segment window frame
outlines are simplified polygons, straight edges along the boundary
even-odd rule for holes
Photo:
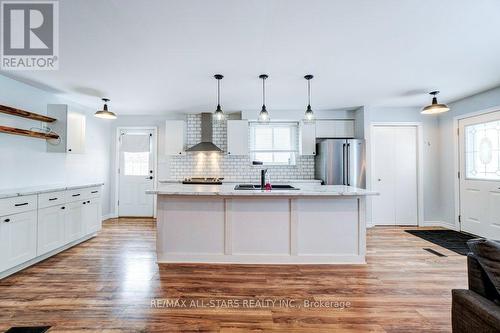
[[[256,154],[261,153],[271,153],[273,158],[273,162],[260,161],[266,166],[297,166],[297,159],[299,152],[299,122],[293,121],[281,121],[279,122],[271,122],[267,123],[253,122],[249,122],[249,154],[251,162],[260,160],[256,159]],[[272,136],[271,149],[255,149],[255,131],[258,127],[263,128],[268,127],[272,128],[271,138]],[[291,129],[290,134],[290,149],[280,149],[275,147],[275,128],[279,128],[283,127]],[[286,153],[290,154],[288,161],[288,163],[278,162],[275,161],[275,153]]]

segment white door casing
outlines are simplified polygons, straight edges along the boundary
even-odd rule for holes
[[[119,130],[118,151],[119,170],[118,181],[118,216],[154,217],[154,196],[144,193],[148,190],[154,189],[156,170],[155,166],[156,138],[156,131],[153,129],[142,129],[128,128]]]
[[[401,125],[378,125],[372,127],[372,189],[381,194],[372,198],[372,223],[376,225],[418,225],[419,215],[418,200],[418,131],[417,126]]]
[[[460,119],[458,123],[459,127],[459,167],[460,177],[459,181],[460,195],[460,212],[461,230],[476,235],[488,238],[500,240],[500,111]]]

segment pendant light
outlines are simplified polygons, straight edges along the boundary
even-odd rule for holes
[[[309,74],[310,75],[306,75],[303,77],[307,80],[308,96],[308,103],[306,111],[304,117],[304,121],[309,122],[314,122],[314,118],[315,119],[313,110],[311,108],[310,102],[311,98],[310,81],[314,76]]]
[[[104,103],[103,109],[98,111],[94,114],[95,117],[103,119],[116,119],[117,117],[114,113],[108,110],[108,108],[107,103],[111,100],[107,98],[102,98],[102,100]]]
[[[225,115],[220,105],[220,81],[223,77],[223,75],[219,74],[215,74],[214,77],[217,81],[217,107],[215,113],[214,111],[214,116],[216,120],[221,121],[225,119]]]
[[[428,94],[433,95],[432,100],[432,104],[426,106],[422,109],[421,114],[437,114],[449,111],[450,109],[446,104],[442,104],[438,103],[436,95],[439,94],[439,91],[433,91]]]
[[[259,75],[259,78],[262,79],[262,91],[263,103],[262,108],[259,114],[259,119],[258,117],[259,122],[269,122],[270,120],[269,114],[266,108],[265,101],[265,81],[268,77],[268,75],[266,74],[263,74]]]

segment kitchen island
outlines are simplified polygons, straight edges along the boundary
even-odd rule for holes
[[[198,185],[164,184],[155,190],[146,192],[157,196],[157,259],[159,263],[186,262],[208,263],[323,264],[350,263],[365,263],[366,236],[365,209],[366,196],[377,194],[363,189],[346,186],[307,184],[301,184],[300,189],[263,191],[259,190],[235,190],[235,184],[211,185]]]

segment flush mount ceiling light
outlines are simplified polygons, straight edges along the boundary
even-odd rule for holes
[[[429,94],[433,96],[432,100],[432,104],[426,106],[422,109],[421,114],[437,114],[449,111],[450,109],[446,104],[442,104],[438,103],[436,95],[439,94],[439,91],[433,91],[429,93]]]
[[[314,76],[309,74],[310,75],[306,75],[303,77],[307,80],[308,96],[308,103],[306,111],[304,117],[304,121],[309,122],[314,122],[315,116],[314,118],[314,113],[311,107],[310,103],[311,99],[310,80],[313,79]]]
[[[223,75],[219,74],[215,74],[214,77],[217,81],[217,107],[215,113],[214,111],[214,116],[216,120],[221,121],[225,119],[225,115],[220,105],[220,82],[223,77]]]
[[[265,101],[265,81],[268,77],[268,75],[266,74],[263,74],[259,75],[259,78],[262,79],[262,91],[263,103],[262,108],[259,114],[259,119],[258,117],[259,122],[269,122],[270,120],[269,114],[266,108]]]
[[[94,114],[95,117],[103,119],[116,119],[117,117],[114,113],[108,110],[108,108],[107,103],[111,100],[107,98],[102,98],[102,100],[104,103],[103,109],[98,111]]]

